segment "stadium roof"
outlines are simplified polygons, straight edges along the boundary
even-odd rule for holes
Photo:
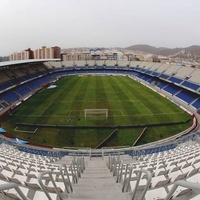
[[[26,64],[31,63],[45,62],[52,61],[60,61],[60,59],[29,59],[27,60],[22,60],[10,61],[0,62],[0,68],[1,68],[14,65]]]

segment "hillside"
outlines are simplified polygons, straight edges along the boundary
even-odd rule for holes
[[[191,47],[181,48],[170,48],[160,47],[158,48],[153,46],[142,44],[138,45],[135,45],[125,48],[129,50],[139,51],[152,54],[167,56],[171,55],[182,54],[191,54],[193,56],[200,56],[200,46],[196,45],[190,46]]]

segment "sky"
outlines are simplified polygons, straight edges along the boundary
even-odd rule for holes
[[[88,47],[127,47],[138,44],[146,44],[157,47],[166,47],[170,48],[183,47],[187,47],[193,45],[200,45],[200,11],[199,13],[200,4],[200,0],[107,0],[0,0],[0,56],[5,56],[17,51],[21,51],[28,48],[35,50],[43,46],[59,46],[63,48]]]

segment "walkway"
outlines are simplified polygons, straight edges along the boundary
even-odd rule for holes
[[[79,177],[78,184],[73,184],[73,189],[74,189],[73,193],[70,193],[68,197],[69,200],[73,199],[73,200],[77,199],[78,200],[113,200],[111,199],[120,200],[130,200],[130,198],[128,194],[122,193],[122,191],[121,186],[117,183],[106,165],[106,162],[100,158],[92,158],[92,160],[87,162],[86,168],[80,179]]]

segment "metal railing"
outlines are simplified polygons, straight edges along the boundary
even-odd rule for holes
[[[107,162],[108,169],[111,170],[109,171],[113,173],[113,176],[115,176],[119,174],[119,170],[120,164],[121,162],[119,154],[118,156],[110,156],[109,154],[108,160],[108,164]]]
[[[2,191],[12,189],[14,188],[19,196],[20,196],[22,200],[28,200],[28,198],[26,197],[18,186],[17,184],[13,183],[8,183],[4,184],[1,184],[0,187],[0,191]]]
[[[102,159],[104,159],[104,156],[113,155],[118,155],[125,154],[124,150],[126,150],[124,149],[130,147],[128,146],[117,146],[113,147],[102,147],[101,150]]]
[[[171,189],[167,195],[164,200],[168,200],[171,199],[171,198],[178,187],[180,186],[191,189],[198,190],[200,191],[200,183],[197,183],[185,181],[181,180],[183,181],[176,181]]]
[[[70,192],[68,188],[67,182],[68,183],[70,188],[71,192],[73,192],[73,189],[71,181],[69,175],[68,170],[66,164],[63,164],[59,166],[60,171],[63,183],[64,183],[66,190],[68,193]],[[72,174],[72,180],[73,178],[73,172]],[[67,181],[65,177],[65,175],[67,177]],[[71,167],[71,164],[70,165]]]
[[[44,185],[42,180],[44,175],[48,175],[52,183],[56,193],[57,193],[57,196],[59,200],[62,200],[63,198],[61,194],[61,192],[57,186],[54,179],[52,175],[53,172],[47,171],[43,171],[45,172],[40,172],[38,175],[38,181],[42,189],[46,195],[49,200],[53,200],[49,194],[49,192],[47,190],[46,186]],[[64,183],[66,191],[68,190],[66,187],[66,186]]]
[[[171,148],[175,148],[176,146],[191,140],[193,141],[200,137],[200,132],[195,132],[197,133],[193,133],[186,135],[188,133],[182,133],[166,139],[150,143],[147,144],[134,147],[127,147],[123,146],[119,147],[104,147],[101,149],[92,149],[89,147],[83,148],[85,147],[72,147],[56,148],[50,149],[38,147],[27,144],[18,144],[12,141],[8,138],[6,138],[2,136],[0,136],[0,142],[4,144],[9,148],[9,145],[11,148],[11,146],[20,151],[24,151],[28,153],[33,153],[33,155],[35,151],[39,154],[44,155],[44,154],[50,157],[59,159],[66,155],[82,156],[82,155],[91,157],[94,156],[102,156],[103,159],[105,157],[103,156],[113,155],[117,155],[128,154],[134,156],[139,156],[152,153],[159,152],[165,150],[165,147],[167,147],[166,150],[168,150]]]
[[[81,155],[85,156],[89,156],[90,160],[91,158],[92,152],[91,154],[92,149],[89,147],[64,147],[61,149],[60,150],[61,153],[65,153],[65,151],[68,155],[79,156],[83,156]]]
[[[139,171],[139,173],[136,184],[135,188],[133,192],[133,194],[131,200],[134,200],[137,190],[139,183],[140,182],[142,173],[144,173],[148,176],[146,176],[147,180],[147,182],[143,191],[139,200],[143,200],[146,193],[151,183],[152,177],[151,173],[150,172],[150,171],[142,169]]]

